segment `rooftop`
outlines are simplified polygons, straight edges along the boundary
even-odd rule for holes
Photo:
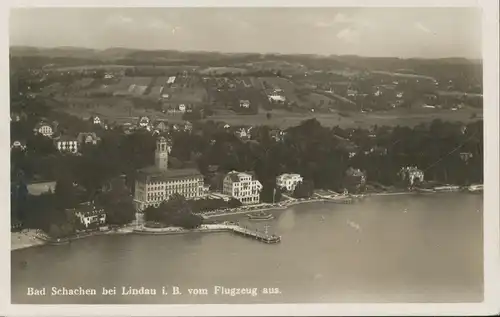
[[[138,170],[137,175],[137,179],[143,181],[158,181],[172,179],[179,179],[197,176],[201,176],[201,173],[197,169],[191,168],[175,169],[161,170],[155,166],[151,166]]]
[[[80,203],[75,209],[75,212],[77,212],[81,213],[85,215],[92,215],[99,214],[103,213],[103,209],[101,207],[94,204],[90,202]]]
[[[253,178],[255,176],[253,172],[244,172],[232,171],[228,173],[227,176],[229,176],[232,182],[240,182],[242,177],[249,177]]]
[[[292,173],[285,173],[283,174],[282,174],[278,177],[285,178],[292,178],[301,177],[301,175],[300,174]]]

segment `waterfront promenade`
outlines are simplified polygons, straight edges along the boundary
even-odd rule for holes
[[[141,226],[133,230],[133,233],[149,235],[163,235],[176,234],[193,233],[226,232],[230,232],[257,240],[258,241],[266,243],[277,243],[281,241],[281,237],[265,232],[254,230],[231,223],[226,222],[222,224],[206,224],[194,229],[185,229],[178,227],[154,228],[143,226]]]

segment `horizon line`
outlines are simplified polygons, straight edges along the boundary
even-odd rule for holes
[[[146,52],[168,52],[191,53],[199,53],[229,55],[265,55],[288,56],[311,56],[323,58],[340,57],[353,57],[377,59],[389,59],[387,58],[403,60],[432,60],[455,59],[460,59],[470,61],[483,61],[483,57],[473,58],[458,56],[436,57],[410,57],[388,56],[372,56],[352,54],[344,54],[340,55],[334,54],[304,53],[291,53],[269,52],[231,52],[221,51],[199,50],[189,50],[167,49],[146,49],[121,46],[113,46],[106,48],[92,48],[80,46],[65,45],[55,46],[43,46],[21,45],[15,44],[17,45],[9,45],[9,51],[13,48],[27,48],[48,50],[61,49],[77,49],[101,52],[114,49],[131,50]]]

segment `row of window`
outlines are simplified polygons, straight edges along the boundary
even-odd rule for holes
[[[177,192],[175,191],[168,191],[166,194],[166,196],[169,196],[175,193],[178,193],[186,197],[196,196],[200,196],[201,195],[200,191],[196,190],[192,190],[190,191]],[[165,198],[165,194],[148,194],[147,197],[147,201],[153,201],[164,200]]]
[[[193,178],[177,180],[163,181],[154,181],[150,182],[147,184],[148,186],[161,185],[172,185],[181,184],[196,183],[203,182],[203,179],[199,177],[195,178]]]
[[[241,198],[239,199],[243,204],[248,203],[255,203],[259,202],[259,197],[249,197],[245,198]]]
[[[198,184],[190,184],[186,185],[182,185],[164,186],[156,186],[148,188],[147,187],[147,191],[159,191],[172,190],[176,190],[195,189],[200,187],[200,185]]]

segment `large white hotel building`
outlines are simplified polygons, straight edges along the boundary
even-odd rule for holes
[[[199,171],[195,169],[168,169],[168,148],[167,141],[164,137],[160,137],[157,141],[155,156],[155,164],[156,165],[138,170],[135,185],[134,202],[138,211],[142,211],[150,206],[159,206],[161,202],[167,200],[172,194],[177,193],[183,196],[187,199],[190,199],[202,196],[204,192],[204,184],[203,177]]]

